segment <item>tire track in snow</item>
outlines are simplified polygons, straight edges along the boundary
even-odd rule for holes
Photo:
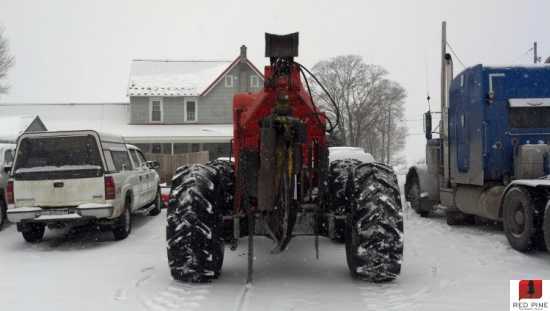
[[[243,311],[247,310],[249,293],[252,287],[252,284],[246,284],[238,297],[238,301],[237,302],[235,311]]]
[[[196,310],[201,306],[201,302],[207,300],[210,293],[211,285],[180,284],[172,280],[172,284],[166,287],[165,289],[158,292],[151,297],[144,297],[140,302],[144,309],[150,311],[169,311],[184,310],[189,311]]]

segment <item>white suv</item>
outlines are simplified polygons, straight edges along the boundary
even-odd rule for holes
[[[155,171],[159,163],[147,161],[137,146],[126,145],[122,137],[104,134],[93,131],[63,131],[61,132],[44,132],[23,134],[18,140],[15,158],[8,183],[6,187],[7,215],[8,220],[17,224],[17,228],[28,242],[37,242],[43,238],[45,227],[55,228],[92,221],[103,227],[111,228],[117,241],[126,238],[131,230],[131,215],[137,213],[156,215],[160,213],[161,207],[159,176]]]

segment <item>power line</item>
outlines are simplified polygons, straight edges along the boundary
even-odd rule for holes
[[[451,52],[463,67],[465,70],[466,68],[466,67],[460,58],[454,50],[450,43],[447,40],[446,45],[450,48]]]
[[[519,59],[530,53],[530,52],[534,50],[534,47],[531,47],[520,55],[513,59],[512,63],[516,63]]]

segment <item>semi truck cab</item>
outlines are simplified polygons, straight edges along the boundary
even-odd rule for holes
[[[448,53],[442,59],[442,91],[441,120],[437,137],[432,137],[431,112],[425,113],[426,135],[426,163],[411,167],[406,176],[405,194],[413,209],[423,216],[428,216],[435,206],[445,208],[448,225],[462,224],[475,218],[501,222],[510,244],[517,250],[527,251],[544,244],[550,249],[550,211],[547,207],[550,194],[550,64],[543,64],[523,66],[493,66],[477,65],[466,69],[453,77],[452,70],[452,59]]]

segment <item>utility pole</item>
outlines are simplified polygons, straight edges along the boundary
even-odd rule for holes
[[[441,53],[441,103],[441,110],[442,125],[440,129],[440,136],[442,140],[443,150],[443,164],[444,166],[443,187],[447,188],[450,183],[450,159],[448,135],[448,105],[447,101],[448,97],[448,85],[447,81],[449,75],[447,71],[446,49],[447,45],[446,21],[442,22]]]
[[[534,56],[533,58],[534,64],[540,63],[541,61],[541,57],[538,56],[538,45],[536,41],[535,40],[533,48]]]

